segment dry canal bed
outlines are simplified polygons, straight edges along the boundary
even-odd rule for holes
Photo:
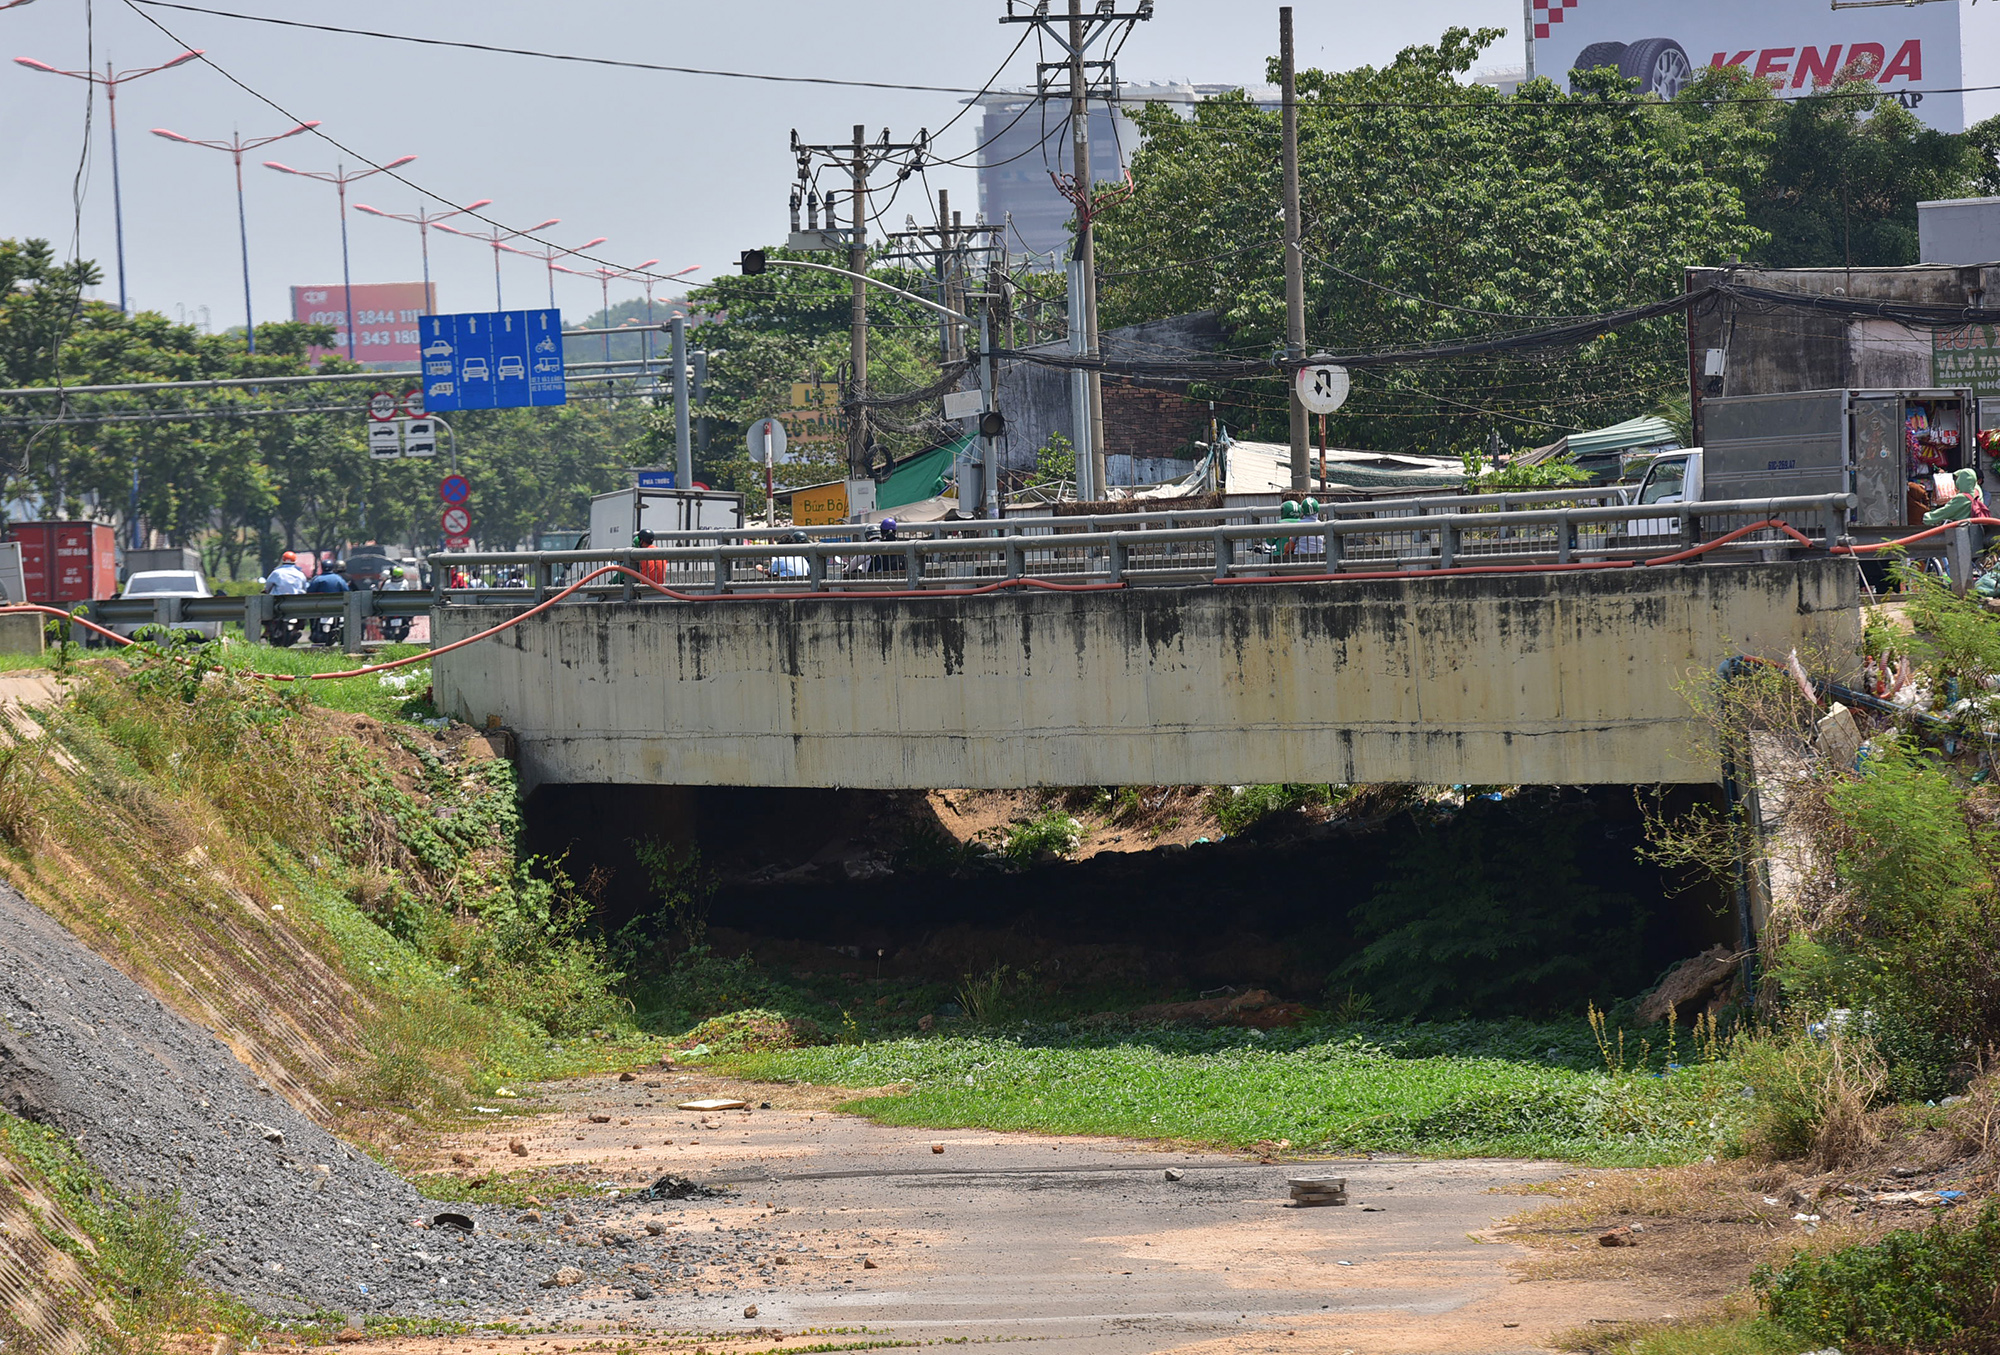
[[[535,1317],[634,1335],[647,1330],[739,1335],[760,1350],[819,1343],[1030,1340],[1047,1349],[1098,1352],[1206,1351],[1519,1352],[1542,1350],[1551,1335],[1593,1322],[1654,1320],[1674,1309],[1628,1281],[1521,1281],[1517,1265],[1527,1253],[1488,1232],[1527,1203],[1516,1191],[1570,1172],[1555,1163],[1358,1161],[1310,1169],[1348,1178],[1349,1206],[1291,1209],[1287,1181],[1300,1166],[1109,1140],[886,1127],[830,1112],[825,1091],[741,1083],[672,1072],[566,1082],[540,1089],[558,1109],[440,1142],[438,1162],[460,1155],[455,1175],[532,1190],[537,1179],[633,1189],[671,1173],[725,1190],[719,1198],[593,1205],[564,1242],[600,1254],[605,1220],[632,1237],[617,1266],[533,1306]],[[748,1100],[748,1111],[688,1112],[679,1103],[716,1094]]]

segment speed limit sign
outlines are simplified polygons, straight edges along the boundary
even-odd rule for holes
[[[399,402],[396,396],[388,392],[375,392],[370,398],[368,409],[369,419],[383,423],[397,417]]]

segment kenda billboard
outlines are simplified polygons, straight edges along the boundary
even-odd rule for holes
[[[1943,131],[1964,129],[1965,103],[1958,91],[1964,84],[1961,27],[1966,10],[1962,0],[1944,0],[1834,10],[1826,0],[1532,0],[1536,72],[1562,82],[1571,70],[1613,65],[1647,91],[1672,98],[1704,67],[1735,65],[1772,82],[1782,96],[1805,94],[1851,67],[1897,96],[1927,123]]]

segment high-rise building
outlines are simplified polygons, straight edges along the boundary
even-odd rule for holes
[[[986,223],[1012,223],[1007,246],[1016,253],[1059,255],[1070,248],[1074,209],[1053,183],[1052,174],[1068,175],[1073,166],[1066,97],[1037,98],[1031,91],[989,93],[978,100],[985,113],[980,129],[979,173],[979,209]],[[1092,100],[1089,132],[1093,178],[1100,184],[1121,180],[1139,141],[1138,130],[1124,111],[1151,102],[1170,101],[1186,113],[1196,101],[1246,88],[1240,85],[1120,82],[1118,107],[1106,100]],[[1262,105],[1275,108],[1279,96],[1274,86],[1251,86],[1250,96]]]

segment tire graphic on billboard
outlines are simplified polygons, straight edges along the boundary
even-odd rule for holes
[[[1639,93],[1656,94],[1665,101],[1677,97],[1695,78],[1694,68],[1683,47],[1673,39],[1651,38],[1632,43],[1600,42],[1585,47],[1574,64],[1572,75],[1604,66],[1614,66],[1625,79],[1639,81]]]

